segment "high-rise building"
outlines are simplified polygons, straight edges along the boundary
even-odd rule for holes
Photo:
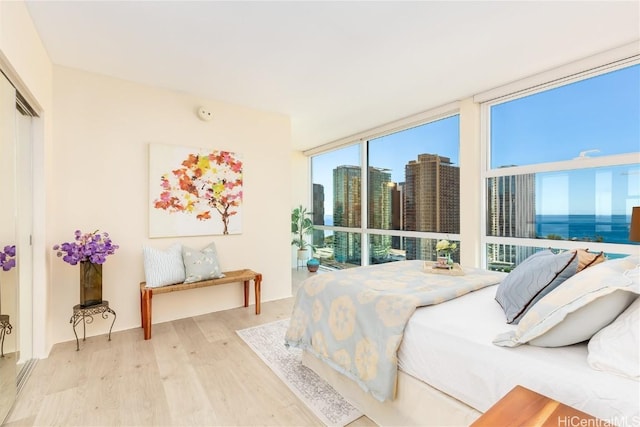
[[[405,230],[404,225],[404,182],[400,183],[393,183],[391,190],[391,196],[392,230]],[[392,236],[392,249],[404,250],[403,239],[401,236]]]
[[[393,185],[390,170],[373,167],[369,167],[368,172],[368,222],[367,227],[373,229],[389,230],[392,226],[392,191]],[[381,263],[389,261],[389,254],[391,247],[391,236],[375,234],[369,234],[369,253],[371,264]]]
[[[459,207],[459,167],[452,164],[450,158],[434,154],[419,154],[417,160],[412,160],[405,166],[404,205],[404,230],[447,233],[459,233],[460,224]],[[430,240],[424,239],[407,238],[405,241],[406,259],[434,259],[436,255],[434,246]]]
[[[527,238],[536,238],[535,221],[535,174],[523,174],[522,175],[500,176],[489,179],[487,191],[488,202],[487,233],[491,236]],[[488,264],[490,269],[508,269],[524,260],[534,252],[534,248],[502,244],[489,244],[487,248]]]
[[[361,227],[361,168],[358,166],[339,166],[333,170],[333,194],[334,200],[333,215],[334,225],[341,227]],[[361,264],[361,234],[336,231],[334,234],[334,257],[337,262],[342,263],[346,263]]]
[[[361,227],[361,205],[362,201],[360,192],[361,174],[361,166],[339,166],[333,170],[334,202],[334,225],[345,227]],[[368,178],[368,200],[369,206],[367,210],[369,214],[367,226],[373,229],[391,230],[392,222],[392,190],[391,175],[389,170],[370,166]],[[361,233],[335,232],[334,237],[334,256],[337,262],[361,264]],[[386,235],[373,235],[369,237],[369,252],[372,263],[384,262],[391,248],[391,237]]]
[[[312,216],[313,224],[318,225],[324,225],[324,185],[313,183],[313,199]],[[324,247],[324,230],[313,229],[312,244],[317,247]]]

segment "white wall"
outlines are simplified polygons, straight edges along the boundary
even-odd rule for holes
[[[262,300],[267,301],[291,296],[289,228],[291,166],[290,162],[291,138],[289,117],[283,115],[267,113],[63,67],[55,66],[54,71],[54,135],[52,207],[49,214],[55,217],[56,228],[50,232],[50,245],[73,239],[74,230],[91,231],[98,229],[108,232],[120,248],[103,266],[103,296],[117,313],[116,331],[140,326],[139,284],[144,278],[142,247],[147,245],[163,249],[176,241],[199,249],[214,240],[223,270],[250,268],[263,273]],[[148,239],[148,143],[158,143],[229,150],[242,154],[244,162],[243,232],[239,235]],[[243,301],[241,285],[232,284],[222,286],[154,296],[153,323],[241,306]],[[59,259],[52,259],[53,296],[49,321],[56,326],[52,331],[53,342],[69,340],[74,336],[68,322],[72,307],[79,300],[79,267],[71,266]],[[214,119],[209,122],[200,121],[195,110],[205,104],[213,113]],[[90,335],[105,333],[110,322],[99,320],[89,327]]]

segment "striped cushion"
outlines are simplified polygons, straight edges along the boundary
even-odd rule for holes
[[[175,244],[164,251],[149,247],[143,247],[144,263],[146,286],[151,287],[159,287],[184,282],[185,278],[185,269],[182,256],[182,246],[179,244]]]

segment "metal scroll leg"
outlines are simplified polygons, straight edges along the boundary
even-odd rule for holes
[[[109,330],[108,337],[108,341],[111,341],[111,335],[112,329],[115,323],[116,318],[116,314],[115,311],[110,308],[107,308],[106,312],[113,314],[113,320],[111,326]]]
[[[6,332],[5,326],[3,324],[2,327],[0,331],[0,357],[4,357],[4,343]]]
[[[72,325],[73,330],[75,337],[77,346],[76,351],[79,351],[79,341],[78,336],[76,330],[77,321],[77,317],[75,314],[71,316],[70,322]]]
[[[82,314],[83,332],[83,342],[86,341],[86,321],[84,313]]]
[[[0,357],[4,358],[4,343],[6,335],[11,334],[12,330],[12,326],[9,321],[9,315],[0,315]]]

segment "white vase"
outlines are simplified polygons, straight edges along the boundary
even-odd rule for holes
[[[297,259],[300,260],[304,260],[308,259],[308,253],[309,253],[308,249],[299,249],[297,252]]]

